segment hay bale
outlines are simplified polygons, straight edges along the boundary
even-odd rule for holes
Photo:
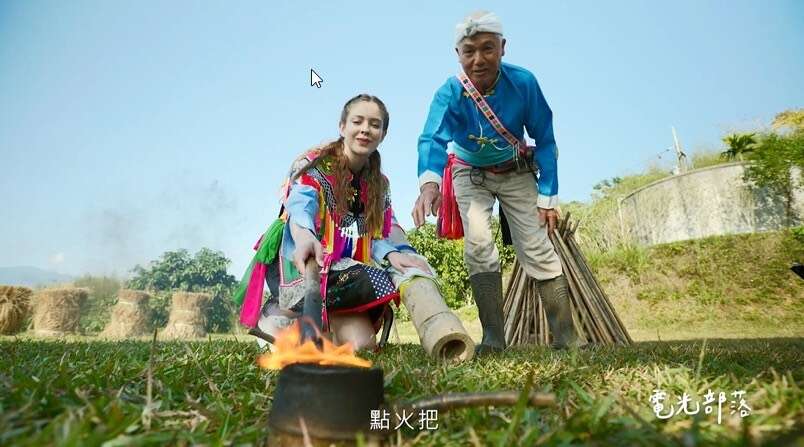
[[[110,321],[101,333],[100,337],[117,338],[123,338],[143,336],[148,335],[150,331],[151,312],[147,305],[151,295],[145,292],[134,290],[123,289],[118,292],[118,301],[111,312],[111,317]]]
[[[69,334],[76,334],[79,330],[80,310],[82,303],[87,299],[88,290],[84,288],[65,287],[65,288],[44,289],[36,292],[33,298],[33,323],[34,335],[59,337]]]
[[[172,296],[171,310],[168,323],[161,334],[163,338],[201,338],[206,337],[204,310],[211,301],[211,295],[206,293],[174,292]]]
[[[0,285],[0,334],[7,335],[13,334],[21,329],[30,309],[30,298],[32,294],[32,290],[28,288],[4,285]]]

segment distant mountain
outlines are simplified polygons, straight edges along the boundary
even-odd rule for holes
[[[0,284],[7,285],[26,286],[30,287],[50,285],[71,282],[74,278],[71,276],[34,267],[26,266],[17,266],[13,267],[0,267]]]

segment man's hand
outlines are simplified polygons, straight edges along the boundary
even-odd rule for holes
[[[403,273],[409,268],[417,268],[425,272],[432,273],[428,264],[420,258],[399,252],[391,252],[385,257],[388,261],[395,269],[401,273]]]
[[[548,228],[548,234],[552,234],[557,225],[557,221],[559,216],[557,211],[554,209],[538,208],[539,216],[539,221],[541,225],[547,224]]]
[[[438,184],[432,182],[428,182],[423,185],[420,190],[420,194],[412,211],[412,215],[416,228],[420,227],[425,223],[425,218],[429,215],[437,215],[441,205],[441,196]]]

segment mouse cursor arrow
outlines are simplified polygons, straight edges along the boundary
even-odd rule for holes
[[[316,86],[317,88],[321,88],[321,84],[323,80],[311,67],[310,72],[310,85],[312,86]]]

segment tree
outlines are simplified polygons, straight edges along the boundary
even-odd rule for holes
[[[722,139],[729,149],[721,153],[722,158],[743,160],[744,154],[748,162],[743,179],[758,188],[764,188],[780,196],[785,204],[785,225],[789,227],[795,223],[792,208],[794,191],[802,185],[802,174],[804,170],[804,109],[791,109],[777,114],[771,125],[777,132],[741,134],[729,134]]]
[[[795,225],[792,207],[793,201],[793,194],[796,188],[803,184],[802,178],[804,171],[804,127],[800,118],[791,111],[780,113],[774,122],[775,128],[778,122],[785,122],[787,126],[798,125],[788,134],[771,133],[763,134],[747,158],[749,162],[744,175],[745,180],[758,187],[766,188],[772,192],[782,197],[785,207],[786,227]],[[801,110],[797,113],[804,114]]]
[[[743,155],[752,152],[756,143],[756,133],[744,134],[733,133],[723,138],[723,142],[729,147],[729,149],[721,153],[721,157],[730,160],[737,159],[743,161]]]
[[[773,128],[779,130],[786,127],[791,129],[795,132],[804,130],[804,109],[792,109],[780,113],[776,115],[772,123]]]
[[[166,324],[170,295],[173,291],[208,292],[214,297],[207,311],[207,331],[212,332],[226,332],[231,328],[233,311],[230,297],[234,290],[236,283],[235,277],[226,272],[231,261],[221,252],[202,247],[192,258],[187,250],[167,251],[157,260],[151,262],[147,269],[137,264],[132,271],[133,277],[126,283],[129,288],[154,292],[156,296],[154,306],[156,325]]]

